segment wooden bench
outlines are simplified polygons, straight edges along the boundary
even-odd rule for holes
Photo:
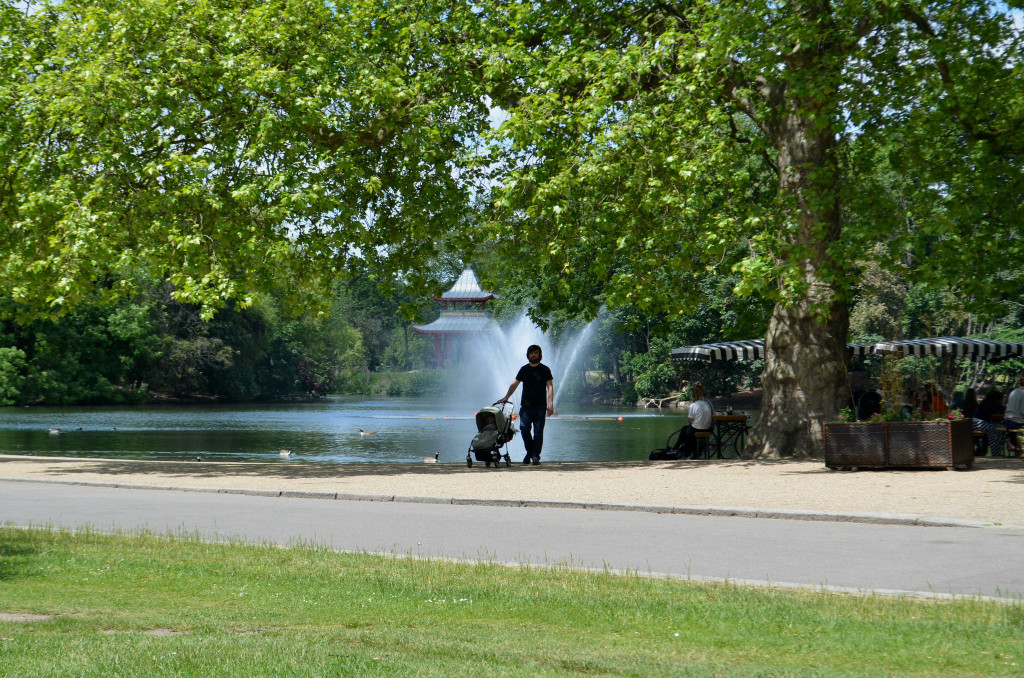
[[[987,436],[984,432],[976,430],[972,430],[974,456],[983,456],[986,454],[988,445]]]
[[[698,431],[693,434],[697,441],[695,458],[711,459],[710,440],[712,436],[712,431]]]
[[[984,431],[974,430],[972,432],[974,456],[986,456],[989,452],[989,447],[988,436]],[[1008,430],[1004,428],[998,427],[1004,436],[1004,446],[1000,453],[1004,455],[1007,454],[1007,446],[1010,441]]]

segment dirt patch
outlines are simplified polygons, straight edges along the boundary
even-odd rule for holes
[[[33,614],[25,613],[14,613],[0,612],[0,622],[22,622],[26,623],[33,622],[40,622],[52,619],[52,615]]]
[[[156,628],[152,629],[107,629],[102,632],[109,635],[122,634],[139,633],[147,635],[164,637],[167,636],[176,636],[185,634],[188,632],[165,628]]]
[[[232,632],[243,636],[252,636],[278,632],[284,629],[282,627],[268,627],[264,628],[254,629],[248,630],[232,629]]]

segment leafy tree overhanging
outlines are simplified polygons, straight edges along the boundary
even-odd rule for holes
[[[588,0],[564,3],[357,0],[339,6],[315,0],[92,1],[25,6],[0,0],[1,49],[0,285],[26,317],[58,313],[84,300],[125,295],[138,268],[173,281],[177,297],[212,310],[232,298],[244,303],[283,273],[315,291],[356,266],[425,289],[440,241],[463,237],[461,213],[485,168],[505,172],[495,194],[494,225],[478,236],[497,237],[525,278],[537,280],[540,307],[594,314],[596,300],[682,314],[693,305],[701,276],[727,267],[742,275],[736,292],[771,297],[762,423],[748,450],[753,456],[820,455],[820,424],[844,400],[848,294],[854,262],[879,241],[894,261],[915,252],[917,279],[959,283],[966,302],[983,308],[1020,277],[1001,275],[1019,258],[1024,102],[1019,23],[988,2],[677,2]],[[488,116],[485,94],[509,113],[489,159],[478,154]],[[883,157],[900,181],[885,183],[873,169]]]
[[[728,266],[742,275],[738,294],[763,294],[776,301],[766,334],[765,397],[760,423],[747,450],[751,456],[821,455],[821,425],[848,397],[844,348],[848,331],[847,298],[856,261],[879,241],[894,264],[909,250],[923,257],[913,273],[923,282],[958,282],[966,302],[989,308],[1008,288],[1020,290],[1020,275],[1001,276],[1022,253],[1016,226],[1021,216],[1024,91],[1020,30],[1009,16],[985,2],[611,2],[596,0],[566,3],[488,3],[491,20],[510,32],[491,49],[492,70],[508,78],[503,105],[511,115],[500,131],[515,163],[498,197],[499,224],[515,223],[507,253],[535,263],[544,305],[594,313],[593,303],[573,291],[599,285],[608,301],[686,313],[702,273]],[[906,181],[900,201],[866,182],[879,179],[870,164],[888,155]]]

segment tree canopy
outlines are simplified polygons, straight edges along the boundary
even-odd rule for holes
[[[728,268],[740,274],[736,293],[765,295],[776,303],[766,330],[765,403],[751,455],[820,455],[821,424],[848,398],[844,347],[849,329],[848,304],[860,261],[879,242],[887,267],[913,259],[912,278],[922,283],[959,286],[965,303],[990,311],[1003,295],[1022,289],[1017,262],[1024,244],[1017,232],[1024,193],[1021,153],[1024,148],[1024,75],[1020,24],[989,2],[732,1],[634,2],[586,0],[566,3],[486,3],[490,18],[509,33],[490,50],[494,71],[508,79],[500,102],[509,112],[497,151],[512,167],[498,192],[496,229],[510,226],[507,251],[539,270],[541,304],[593,313],[596,306],[577,291],[599,288],[607,301],[685,313],[695,305],[700,275]]]
[[[463,57],[463,44],[455,31],[465,7],[440,1],[396,3],[361,0],[340,4],[311,0],[227,0],[42,2],[21,11],[12,0],[0,0],[3,41],[0,87],[0,145],[5,161],[0,169],[0,284],[27,315],[56,314],[82,301],[126,294],[139,269],[171,281],[178,300],[203,304],[206,317],[230,298],[250,305],[254,291],[269,288],[282,273],[302,288],[328,296],[331,280],[355,268],[373,269],[381,282],[401,278],[409,285],[423,287],[428,262],[464,207],[475,176],[471,163],[461,161],[468,142],[486,128],[488,111]]]
[[[295,281],[292,292],[327,290],[327,281],[361,267],[383,284],[400,279],[410,292],[425,291],[437,254],[492,242],[521,288],[535,290],[537,309],[593,317],[601,304],[678,317],[698,307],[707,275],[735,274],[737,294],[765,297],[775,305],[766,323],[765,402],[759,429],[748,450],[756,456],[820,454],[820,423],[845,403],[848,311],[865,255],[917,284],[953,285],[966,306],[988,313],[1021,289],[1019,224],[1024,193],[1024,79],[1019,2],[811,0],[573,0],[557,3],[511,0],[358,0],[340,5],[319,0],[96,0],[32,3],[32,11],[1,0],[0,98],[0,286],[25,318],[57,313],[80,302],[127,295],[138,272],[171,282],[177,300],[202,304],[207,316],[231,298],[244,306],[281,276]],[[489,172],[494,209],[484,227],[463,215]],[[482,153],[492,103],[508,114]]]

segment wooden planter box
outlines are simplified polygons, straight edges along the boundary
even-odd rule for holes
[[[966,419],[915,422],[841,423],[824,424],[825,463],[828,468],[850,467],[881,468],[904,467],[944,467],[971,466],[973,462],[972,422]]]

